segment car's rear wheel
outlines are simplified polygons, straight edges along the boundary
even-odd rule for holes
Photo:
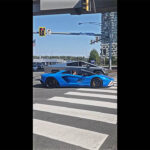
[[[53,78],[47,78],[46,83],[46,87],[51,88],[58,88],[59,86],[59,84],[57,80]]]
[[[91,82],[91,87],[94,88],[98,88],[102,87],[102,80],[99,78],[93,78]]]

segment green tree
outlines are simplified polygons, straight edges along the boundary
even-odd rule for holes
[[[33,59],[39,59],[39,56],[33,56]]]
[[[95,60],[95,63],[99,65],[100,65],[100,57],[98,52],[96,52],[98,51],[94,49],[92,50],[91,50],[89,58],[89,62],[91,62],[91,60]]]

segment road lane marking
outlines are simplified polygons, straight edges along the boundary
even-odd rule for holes
[[[46,112],[58,114],[62,115],[66,115],[69,116],[82,118],[92,120],[104,122],[112,124],[116,124],[117,120],[117,116],[114,114],[103,113],[99,112],[86,110],[70,108],[58,106],[47,105],[43,104],[33,104],[33,110],[41,111]]]
[[[62,125],[50,122],[40,120],[36,119],[33,119],[33,133],[39,135],[56,140],[70,144],[77,146],[79,146],[86,149],[91,150],[98,150],[104,142],[108,136],[107,134],[104,134],[88,130],[72,127],[64,125]]]
[[[64,102],[76,104],[80,104],[93,106],[102,107],[110,108],[117,109],[117,103],[105,102],[92,100],[82,99],[73,98],[59,97],[55,97],[57,96],[47,99],[50,101]]]
[[[100,94],[88,93],[74,92],[68,92],[64,94],[71,95],[82,96],[91,97],[95,97],[104,98],[113,99],[117,99],[117,96],[116,95],[112,95]]]
[[[116,89],[117,91],[117,86],[111,86],[113,87],[109,87],[109,89]]]
[[[101,89],[97,89],[83,88],[78,88],[80,89],[76,89],[80,91],[85,91],[96,92],[100,92],[113,93],[117,93],[117,91],[113,90],[107,90]]]

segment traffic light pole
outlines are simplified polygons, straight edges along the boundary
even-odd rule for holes
[[[110,21],[109,26],[109,70],[112,70],[112,28],[111,19],[111,15],[109,12],[109,17]]]

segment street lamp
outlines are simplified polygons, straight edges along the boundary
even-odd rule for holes
[[[101,38],[101,39],[106,41],[102,42],[103,43],[110,43],[108,44],[109,58],[109,69],[112,70],[112,47],[113,39],[112,41],[113,36],[112,38],[113,31],[111,31],[115,29],[114,28],[113,22],[115,21],[114,19],[112,23],[112,21],[113,17],[111,13],[107,13],[109,14],[103,19],[105,19],[103,23],[109,23],[105,26],[105,24],[101,27],[104,28],[102,27],[106,28],[103,30],[106,31],[107,29],[108,34],[107,38],[105,35],[103,38],[104,33],[100,34],[102,35]],[[101,26],[101,24],[96,22],[85,22],[83,23],[79,23],[79,25],[87,23],[90,24],[97,25]]]
[[[101,26],[103,24],[96,22],[79,22],[78,25],[85,24],[89,24]],[[92,41],[92,39],[90,44],[92,44],[99,41],[101,42],[103,38],[102,36],[103,34],[99,37],[101,38],[99,40],[97,36],[95,41]],[[105,63],[105,58],[102,56],[99,57],[104,60],[104,65]],[[100,53],[100,55],[101,55],[101,54]]]

